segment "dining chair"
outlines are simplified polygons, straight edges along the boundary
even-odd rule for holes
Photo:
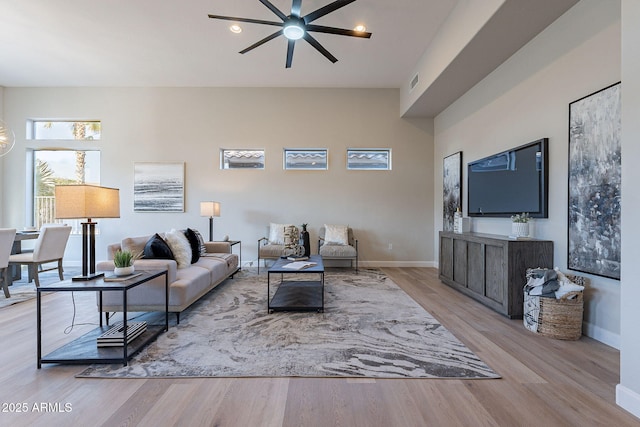
[[[9,259],[16,233],[16,229],[2,228],[0,231],[0,281],[6,298],[10,298],[10,294],[8,286],[9,282],[9,274],[8,267]]]
[[[9,265],[27,265],[29,269],[29,276],[28,281],[35,280],[36,286],[40,286],[38,273],[53,270],[57,268],[60,280],[64,280],[63,274],[62,261],[67,243],[71,230],[71,226],[47,225],[42,227],[40,234],[35,243],[33,252],[23,253],[10,255],[9,260]],[[57,262],[57,267],[42,269],[42,264]]]

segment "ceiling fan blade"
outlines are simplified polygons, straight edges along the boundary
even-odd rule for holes
[[[304,36],[303,36],[306,41],[310,43],[313,47],[321,53],[328,59],[333,63],[337,62],[339,60],[336,58],[327,50],[314,38],[307,32],[305,32]]]
[[[370,38],[373,33],[367,32],[359,32],[359,31],[343,29],[331,27],[321,26],[311,24],[305,26],[307,31],[311,31],[323,33],[335,34],[340,35],[357,37],[364,38]]]
[[[275,14],[284,22],[287,18],[287,16],[269,1],[267,0],[258,0]]]
[[[291,12],[290,12],[292,16],[300,17],[301,5],[301,0],[293,0],[291,8]]]
[[[357,0],[338,0],[323,7],[304,16],[303,19],[305,22],[307,24],[338,9],[356,1]]]
[[[288,40],[287,56],[286,61],[286,68],[291,68],[295,44],[295,40]]]
[[[235,17],[215,15],[209,14],[208,17],[214,19],[219,19],[224,20],[244,22],[251,23],[261,24],[277,26],[283,26],[283,22],[276,22],[256,19],[246,18]]]
[[[248,52],[275,38],[281,35],[282,35],[282,30],[280,30],[270,35],[259,41],[239,52],[239,53],[243,54]]]

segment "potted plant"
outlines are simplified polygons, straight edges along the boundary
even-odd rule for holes
[[[114,255],[114,266],[115,264],[114,273],[117,276],[131,275],[134,271],[134,267],[133,263],[136,258],[133,253],[127,250],[123,251],[119,249]]]
[[[522,213],[511,216],[512,224],[512,237],[529,237],[529,222],[531,218],[528,213]]]

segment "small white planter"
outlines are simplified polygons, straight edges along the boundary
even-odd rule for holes
[[[114,274],[117,276],[124,276],[129,275],[134,273],[134,266],[132,265],[133,266],[123,267],[115,267],[114,270]]]
[[[528,237],[529,235],[529,223],[522,223],[512,222],[512,231],[511,236],[516,237]]]

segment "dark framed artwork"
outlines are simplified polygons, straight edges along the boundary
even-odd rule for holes
[[[574,270],[620,280],[621,244],[621,84],[617,83],[569,104],[568,230],[568,268]]]
[[[462,152],[458,152],[444,158],[443,163],[443,231],[454,231],[454,214],[458,209],[462,212],[462,201],[461,197],[462,191]]]
[[[134,166],[134,212],[184,212],[184,162],[166,163],[136,162]]]

